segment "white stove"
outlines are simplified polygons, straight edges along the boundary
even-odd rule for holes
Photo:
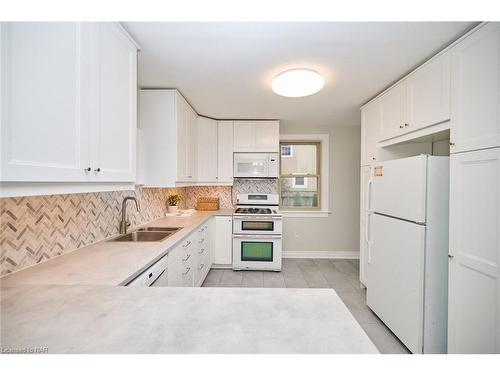
[[[235,270],[266,270],[281,271],[282,245],[282,216],[279,212],[279,196],[276,194],[238,194],[237,199],[237,207],[233,216],[233,257],[232,268]]]

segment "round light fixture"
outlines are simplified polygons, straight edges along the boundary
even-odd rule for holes
[[[274,78],[272,82],[272,89],[276,94],[287,97],[302,97],[312,95],[316,93],[322,89],[324,85],[324,79],[318,72],[308,69],[291,69],[281,73]]]

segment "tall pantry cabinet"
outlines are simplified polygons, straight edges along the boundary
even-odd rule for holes
[[[452,48],[451,71],[452,77],[451,92],[450,171],[450,237],[449,260],[449,306],[448,351],[452,353],[500,353],[500,284],[499,280],[500,264],[500,56],[500,23],[488,23]]]

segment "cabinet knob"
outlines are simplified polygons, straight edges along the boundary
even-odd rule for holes
[[[448,258],[451,259],[455,258],[454,257],[454,255],[450,254],[448,254]]]
[[[84,168],[84,171],[89,172],[91,171],[91,167],[87,167],[89,168]]]
[[[402,125],[400,125],[399,128],[402,129],[405,127]]]
[[[410,125],[407,123],[404,124],[405,127],[409,127]]]
[[[449,142],[449,143],[450,146],[454,146],[456,144],[453,142]]]
[[[102,170],[99,168],[94,169],[95,172],[99,172]]]

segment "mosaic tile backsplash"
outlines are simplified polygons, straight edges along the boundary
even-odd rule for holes
[[[169,194],[181,194],[180,208],[195,208],[198,197],[219,197],[221,208],[233,208],[236,202],[236,194],[256,192],[265,193],[276,193],[278,188],[276,180],[235,180],[234,186],[205,186],[176,188],[138,188],[134,191],[122,191],[9,198],[0,198],[0,275],[7,274],[118,234],[118,228],[121,212],[121,204],[124,197],[131,195],[139,200],[142,209],[138,213],[131,201],[128,208],[129,221],[135,226],[163,217],[167,212],[166,201]]]
[[[130,195],[135,196],[140,203],[141,208],[140,213],[136,211],[133,202],[129,202],[128,217],[133,226],[148,222],[165,215],[167,211],[166,200],[168,195],[176,193],[183,195],[182,189],[146,189],[138,188],[134,191],[122,191],[76,194],[6,198],[0,199],[0,271],[1,275],[29,266],[104,239],[119,233],[119,223],[123,198]]]

